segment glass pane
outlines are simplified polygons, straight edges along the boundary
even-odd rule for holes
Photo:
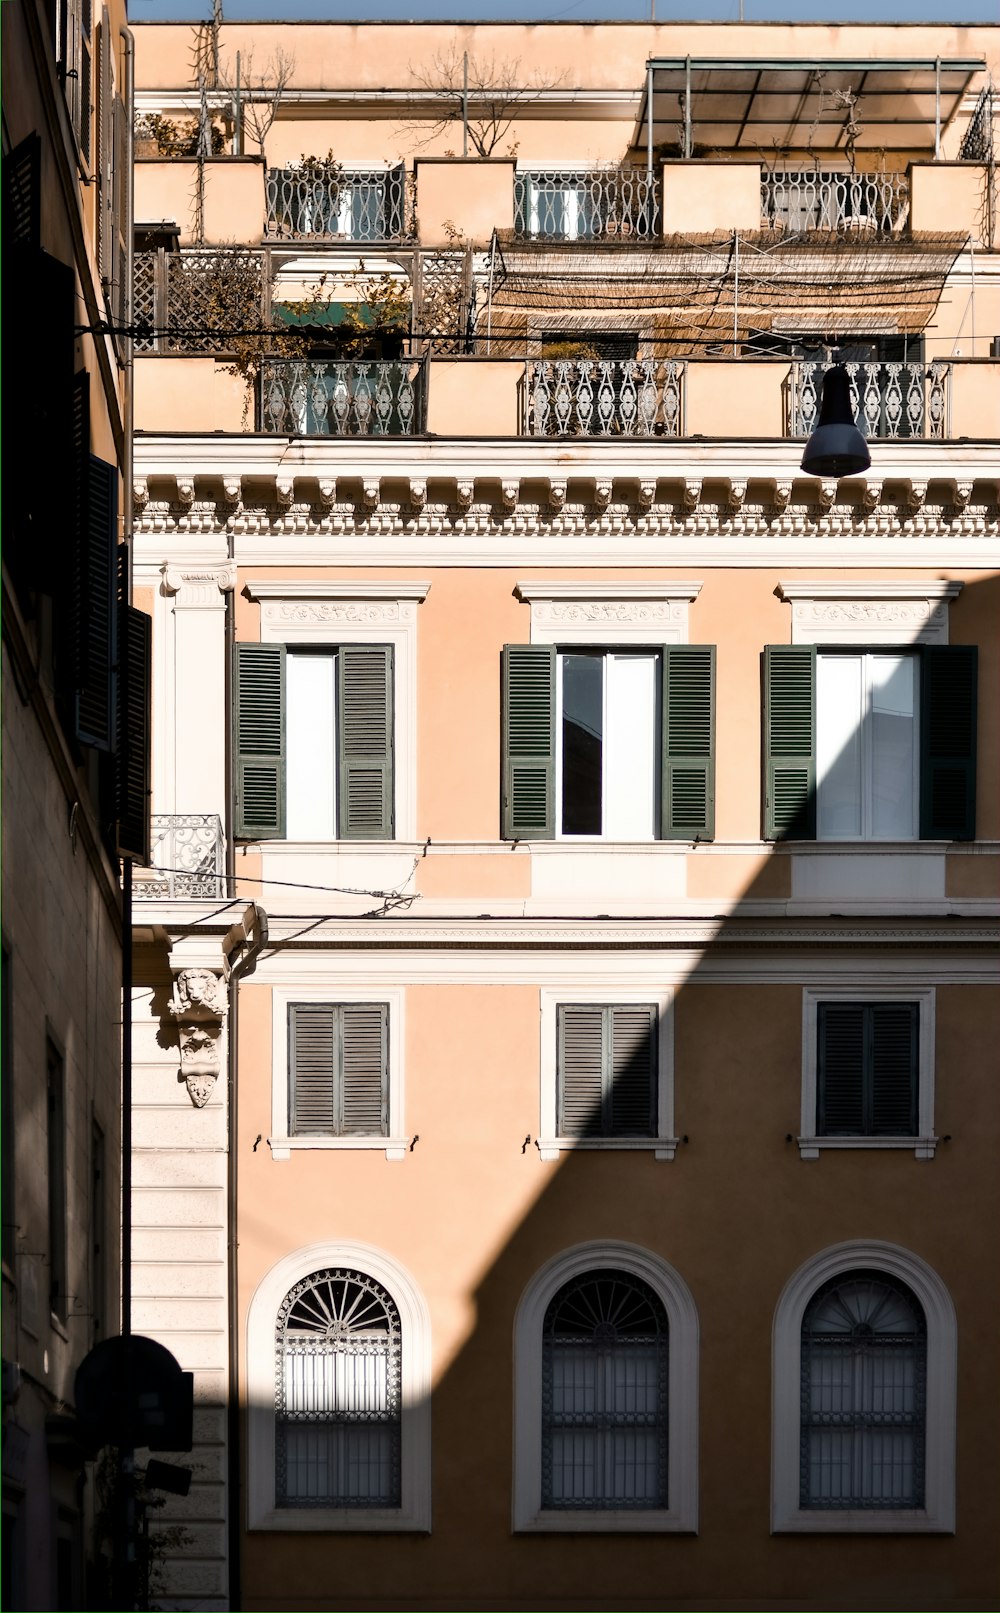
[[[656,654],[630,655],[613,654],[606,657],[607,701],[607,733],[605,747],[605,836],[619,840],[648,839],[655,837],[659,794],[658,735],[658,676],[659,658]]]
[[[288,654],[286,660],[286,747],[287,789],[286,836],[293,840],[328,840],[336,838],[335,654]]]
[[[818,839],[857,838],[863,834],[861,786],[863,691],[863,656],[817,656],[817,721]]]
[[[916,660],[914,656],[874,655],[869,658],[870,666],[872,745],[872,835],[877,838],[902,839],[914,838],[916,830]]]
[[[561,655],[562,727],[562,778],[561,831],[567,835],[600,835],[602,831],[603,717],[603,656],[591,653]]]

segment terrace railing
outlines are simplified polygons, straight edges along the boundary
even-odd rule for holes
[[[816,170],[780,170],[762,172],[761,203],[762,221],[766,227],[781,224],[794,231],[849,229],[870,232],[890,232],[902,228],[909,210],[909,183],[907,174],[897,172],[857,173]]]
[[[519,171],[515,176],[515,233],[519,239],[569,241],[621,240],[635,237],[647,239],[659,236],[661,209],[659,175],[642,169],[608,165],[586,170],[539,169]]]
[[[852,402],[858,427],[868,439],[922,439],[941,440],[950,436],[950,365],[942,362],[860,361],[845,364],[850,380]],[[818,421],[823,372],[831,366],[824,361],[795,362],[790,375],[788,431],[791,436],[809,436]]]
[[[266,227],[268,236],[306,240],[334,240],[354,242],[396,242],[406,235],[407,194],[405,168],[402,164],[392,168],[344,168],[336,164],[308,164],[268,170],[266,178]]]
[[[150,871],[139,870],[133,888],[134,900],[211,898],[224,899],[226,892],[223,831],[220,817],[215,814],[154,814],[151,821],[152,867]]]
[[[419,360],[330,361],[326,360],[269,360],[262,369],[260,388],[260,430],[296,436],[409,437],[423,432],[425,416],[425,364]]]
[[[523,435],[535,437],[653,436],[676,437],[683,435],[683,361],[654,359],[612,360],[530,360],[526,366],[523,399]]]

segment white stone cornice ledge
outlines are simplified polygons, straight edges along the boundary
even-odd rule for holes
[[[308,580],[302,581],[279,579],[256,580],[250,578],[242,591],[250,601],[268,601],[288,599],[385,599],[423,601],[431,589],[430,580]]]
[[[666,580],[649,582],[621,581],[611,578],[596,582],[573,580],[538,579],[520,580],[515,584],[515,593],[523,602],[530,603],[540,600],[682,600],[691,601],[697,598],[703,586],[702,580]]]
[[[841,581],[780,581],[776,591],[779,597],[790,602],[815,599],[832,600],[900,600],[921,599],[931,601],[951,601],[958,597],[965,585],[962,581]]]

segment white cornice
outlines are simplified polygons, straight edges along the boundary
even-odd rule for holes
[[[368,599],[410,600],[421,602],[425,599],[431,587],[430,581],[394,580],[349,581],[335,580],[326,581],[313,579],[307,581],[250,579],[242,590],[251,601],[259,601],[311,599],[315,600]]]
[[[542,600],[682,600],[691,601],[697,598],[703,585],[701,581],[688,581],[666,580],[655,582],[623,582],[612,579],[593,583],[552,579],[530,579],[517,581],[514,593],[527,604]]]
[[[942,582],[900,581],[846,582],[818,580],[812,581],[779,582],[777,590],[779,597],[789,601],[819,599],[882,600],[905,599],[920,599],[940,601],[957,599],[965,584],[959,581]]]

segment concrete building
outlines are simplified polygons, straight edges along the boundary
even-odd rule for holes
[[[996,1110],[997,610],[1000,279],[991,80],[1000,52],[995,28],[560,24],[138,27],[136,205],[136,599],[152,618],[154,858],[136,903],[135,1322],[195,1371],[199,1443],[191,1495],[166,1513],[187,1532],[170,1570],[177,1607],[991,1607],[997,1599]],[[799,471],[827,369],[846,362],[872,467],[840,480]]]
[[[127,548],[131,522],[129,342],[127,336],[131,250],[131,44],[123,0],[58,6],[20,0],[3,8],[5,469],[3,548],[3,1602],[5,1607],[44,1609],[107,1605],[108,1542],[94,1477],[75,1434],[75,1370],[93,1345],[120,1330],[120,1240],[122,907],[118,853],[145,856],[143,740],[126,708],[144,709],[133,654],[148,638],[148,624],[128,607]],[[121,766],[131,745],[135,773],[130,783]]]

